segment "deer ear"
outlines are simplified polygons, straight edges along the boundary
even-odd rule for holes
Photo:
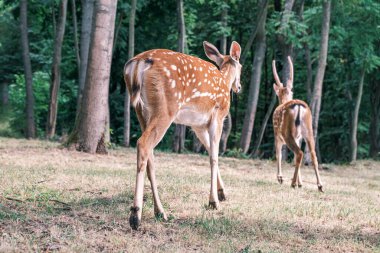
[[[223,61],[223,57],[215,46],[210,43],[206,41],[204,41],[203,44],[205,53],[208,58],[213,61],[220,67]]]
[[[230,48],[230,56],[237,61],[239,61],[241,53],[241,48],[239,44],[235,41],[233,41]]]
[[[275,91],[277,96],[279,95],[279,88],[277,84],[275,82],[273,85],[274,91]]]

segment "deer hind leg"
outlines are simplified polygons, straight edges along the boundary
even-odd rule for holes
[[[306,140],[310,153],[313,164],[314,170],[316,175],[317,181],[318,190],[321,192],[323,192],[323,188],[319,173],[317,155],[316,157],[315,148],[315,144],[313,136],[312,135],[307,137],[306,136]]]
[[[154,205],[154,212],[156,217],[162,219],[166,221],[167,217],[163,208],[161,201],[159,197],[156,180],[155,170],[154,163],[154,156],[152,152],[148,160],[147,170],[148,178],[150,182],[153,195]]]
[[[302,186],[301,170],[298,171],[297,183],[299,188],[303,187]],[[299,148],[301,148],[302,140],[302,136],[300,136],[296,141]]]
[[[147,172],[148,178],[150,182],[153,196],[154,204],[154,208],[155,216],[167,220],[167,217],[164,211],[161,201],[159,197],[156,181],[154,162],[154,157],[153,152],[152,152],[148,159],[147,168]],[[139,120],[142,131],[144,131],[146,127],[146,121],[143,115],[141,104],[140,104],[136,107],[136,111],[138,119]]]
[[[198,128],[193,128],[194,131],[196,135],[200,141],[204,146],[208,152],[209,156],[211,154],[210,151],[210,137],[208,132],[206,129]],[[218,200],[220,201],[224,201],[226,200],[224,184],[222,179],[221,176],[220,170],[218,167],[217,178],[217,188]]]
[[[295,170],[292,181],[291,185],[293,188],[296,187],[299,181],[299,176],[300,166],[302,162],[303,157],[303,153],[301,149],[299,147],[297,142],[294,138],[290,137],[286,142],[289,147],[293,152],[295,156]]]
[[[157,187],[155,181],[154,169],[152,160],[153,158],[152,153],[154,148],[162,138],[167,130],[171,123],[170,119],[164,116],[160,115],[161,116],[152,118],[137,143],[137,172],[136,179],[135,194],[133,204],[129,221],[130,225],[133,229],[137,229],[141,222],[143,199],[144,177],[145,170],[148,165],[149,173],[148,175],[152,185],[152,189],[155,201],[158,211],[163,210],[160,200],[159,202]]]
[[[282,155],[282,150],[283,142],[278,138],[276,138],[275,141],[276,156],[277,164],[277,179],[280,184],[284,183],[283,182],[283,178],[281,165]]]

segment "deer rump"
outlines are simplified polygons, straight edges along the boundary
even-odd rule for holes
[[[279,126],[277,131],[281,132],[282,137],[289,136],[289,134],[296,139],[301,139],[299,138],[304,137],[308,134],[307,125],[310,122],[306,116],[310,114],[305,112],[310,111],[308,105],[304,102],[300,100],[292,100],[282,105],[276,109],[275,114],[281,113],[282,114],[279,118],[282,122],[274,122],[274,126],[275,125]],[[287,133],[284,131],[292,131],[291,133]]]

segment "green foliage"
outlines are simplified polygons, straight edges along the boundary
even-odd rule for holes
[[[350,0],[348,1],[332,1],[332,8],[327,66],[324,81],[318,140],[323,162],[344,161],[348,159],[351,121],[361,71],[365,69],[366,75],[359,117],[358,136],[358,158],[367,158],[369,148],[369,130],[372,115],[368,112],[373,110],[369,80],[374,79],[380,68],[380,6],[376,0]],[[295,78],[294,88],[296,98],[307,100],[306,84],[307,74],[304,45],[310,49],[314,78],[318,61],[322,21],[322,1],[305,1],[303,19],[298,14],[299,2],[286,18],[290,21],[284,26],[280,27],[281,19],[285,18],[282,12],[276,12],[272,3],[268,4],[268,16],[266,24],[267,48],[263,67],[258,105],[252,137],[251,146],[256,142],[262,122],[271,100],[273,79],[271,68],[271,61],[278,50],[278,36],[282,36],[286,43],[290,43],[294,46]],[[243,49],[251,33],[255,30],[258,13],[258,0],[234,0],[218,1],[190,0],[184,2],[184,14],[186,26],[187,44],[186,53],[206,59],[201,42],[207,40],[219,47],[222,35],[227,35],[228,44],[233,40],[239,41]],[[54,24],[53,18],[58,14],[58,0],[30,0],[28,4],[29,35],[34,87],[36,123],[39,137],[44,135],[48,107],[51,64],[53,52]],[[21,136],[24,132],[25,108],[25,89],[19,31],[19,14],[18,1],[0,1],[0,33],[7,36],[0,36],[0,82],[9,83],[11,113],[5,114],[11,129],[0,133]],[[178,30],[176,1],[137,0],[135,32],[135,54],[154,48],[165,48],[177,50]],[[118,144],[123,143],[123,135],[125,84],[121,73],[124,65],[128,58],[128,29],[130,2],[119,0],[116,21],[120,27],[113,54],[110,86],[111,142]],[[57,135],[59,136],[71,131],[75,121],[78,78],[78,70],[75,54],[74,39],[71,8],[69,7],[62,56],[62,78],[58,101]],[[238,149],[246,109],[255,44],[248,51],[241,78],[243,93],[232,97],[231,110],[233,126],[229,140],[227,156],[245,157]],[[270,117],[259,151],[261,157],[268,158],[273,157],[273,131]],[[131,145],[135,146],[141,132],[136,116],[132,108],[131,113]],[[164,150],[170,150],[172,145],[173,128],[170,129],[158,147]],[[81,2],[77,1],[77,13],[79,32],[81,25]],[[192,135],[188,130],[186,148],[191,149]],[[222,12],[227,9],[227,26],[222,25]]]
[[[37,135],[42,137],[44,134],[46,122],[46,117],[48,109],[49,83],[49,77],[46,73],[40,72],[36,72],[33,76],[34,89],[35,105],[35,109],[34,107],[35,114],[37,131]],[[13,117],[11,120],[10,125],[14,132],[23,134],[25,129],[24,130],[25,122],[25,101],[26,97],[25,88],[25,80],[23,75],[15,75],[15,83],[10,85],[9,94],[10,103],[13,110]]]

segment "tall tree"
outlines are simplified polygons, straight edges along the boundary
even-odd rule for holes
[[[371,74],[371,91],[370,95],[371,107],[371,114],[370,133],[369,138],[370,136],[370,145],[369,156],[373,158],[375,158],[379,155],[380,149],[380,142],[379,137],[380,123],[379,125],[380,119],[380,80],[377,74],[373,74],[372,76]],[[380,68],[379,67],[375,73],[379,73],[380,72]]]
[[[0,105],[4,106],[8,105],[9,99],[9,97],[8,84],[4,82],[0,82]]]
[[[78,91],[77,104],[77,114],[79,113],[82,100],[83,96],[83,92],[86,79],[88,61],[89,55],[89,51],[90,45],[93,20],[94,6],[95,0],[82,0],[82,22],[81,26],[80,45],[80,71]]]
[[[288,56],[293,56],[293,47],[292,43],[287,42],[287,30],[289,26],[289,22],[292,15],[292,12],[295,0],[286,0],[285,2],[284,9],[282,13],[281,22],[278,33],[277,40],[278,43],[282,54],[282,61],[283,65],[282,78],[283,84],[284,82],[285,86],[289,78],[290,68],[289,63],[287,59]],[[294,64],[294,59],[293,62]]]
[[[242,133],[240,141],[240,147],[244,153],[247,153],[250,146],[253,128],[256,115],[257,106],[258,102],[261,78],[262,69],[263,63],[265,57],[266,45],[266,33],[265,28],[267,11],[267,7],[268,1],[262,0],[259,5],[259,13],[262,13],[264,17],[261,19],[259,15],[257,18],[257,28],[256,43],[253,63],[252,68],[252,72],[249,90],[247,109],[245,115]]]
[[[67,9],[67,0],[61,0],[59,8],[59,14],[57,27],[55,32],[54,49],[51,78],[50,95],[49,109],[48,113],[46,131],[46,138],[52,138],[55,134],[57,117],[58,105],[58,94],[61,81],[61,72],[60,68],[62,51],[62,47],[65,30],[66,19]]]
[[[226,55],[227,53],[227,34],[224,30],[227,30],[228,22],[228,6],[226,2],[224,1],[223,3],[221,17],[221,24],[223,29],[223,34],[221,36],[221,43],[220,50],[221,54]],[[223,128],[221,137],[220,142],[219,152],[222,154],[226,152],[228,138],[231,132],[232,126],[232,119],[230,111],[223,122]]]
[[[323,15],[321,36],[318,65],[317,71],[314,83],[314,87],[311,104],[311,109],[313,116],[313,131],[316,142],[316,149],[318,155],[319,153],[318,143],[317,139],[318,133],[318,126],[321,104],[322,90],[324,77],[327,61],[328,46],[329,36],[330,23],[331,7],[331,0],[323,0]],[[321,161],[319,154],[318,161]]]
[[[79,150],[91,153],[106,153],[105,140],[108,110],[108,100],[110,73],[112,56],[112,49],[114,36],[115,18],[116,14],[117,0],[98,0],[96,3],[94,17],[94,28],[91,41],[87,74],[80,113],[78,117],[79,123],[79,130],[78,134]]]
[[[352,110],[351,129],[351,138],[350,145],[351,143],[350,154],[350,160],[351,162],[355,162],[357,158],[357,145],[358,147],[357,138],[357,131],[358,125],[359,111],[363,92],[364,80],[365,75],[365,71],[364,66],[363,68],[360,75],[360,81],[359,83],[357,96],[355,100],[355,106],[353,112]]]
[[[135,38],[135,26],[136,4],[136,0],[131,0],[131,8],[129,21],[129,25],[128,46],[128,59],[130,59],[134,56]],[[130,145],[130,123],[131,125],[130,118],[130,98],[127,88],[125,92],[124,109],[124,145],[127,147],[131,146]]]
[[[178,51],[183,53],[185,52],[186,42],[186,33],[185,26],[184,13],[183,0],[177,0],[177,9],[178,31]],[[184,148],[185,136],[186,132],[186,128],[184,125],[176,124],[175,126],[175,130],[173,144],[173,150],[174,152],[181,153]]]
[[[78,37],[78,29],[77,18],[77,14],[76,9],[77,11],[75,0],[71,0],[72,13],[73,27],[74,38],[75,54],[77,63],[78,75],[78,81],[80,77],[80,53]]]
[[[36,138],[36,130],[34,112],[34,104],[35,104],[33,92],[33,85],[31,64],[29,46],[28,30],[27,13],[27,0],[20,0],[20,19],[21,39],[24,69],[25,80],[26,88],[26,125],[25,138]]]

